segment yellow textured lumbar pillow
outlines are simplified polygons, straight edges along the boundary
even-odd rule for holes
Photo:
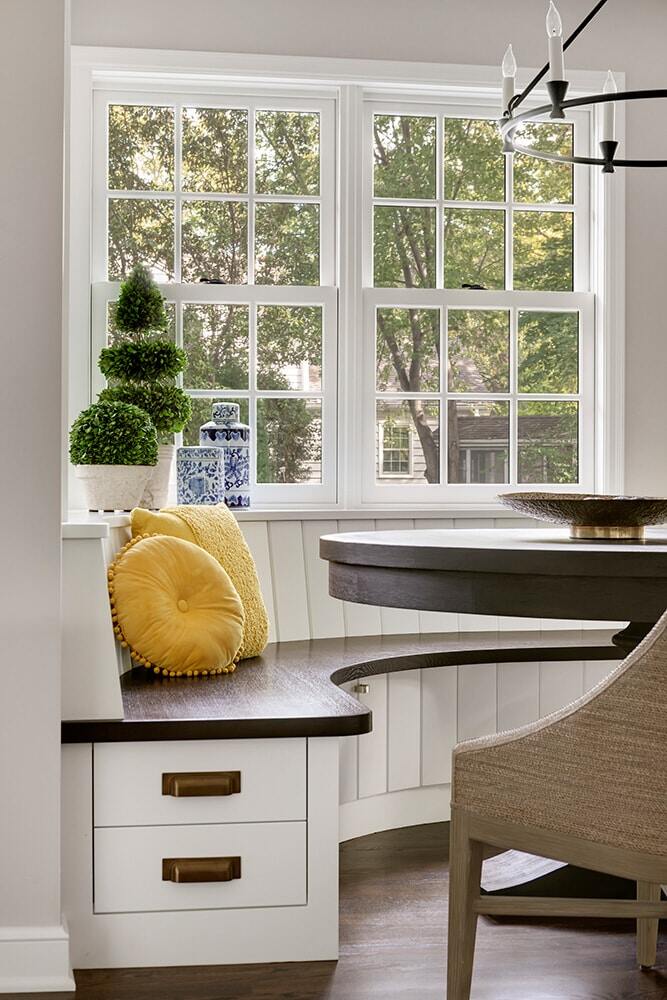
[[[198,546],[181,538],[144,534],[132,539],[121,551],[108,571],[110,600],[115,634],[123,646],[129,647],[132,658],[141,665],[166,676],[195,676],[233,672],[243,637],[244,612],[240,598],[228,575],[214,558]]]
[[[182,505],[154,512],[138,508],[132,511],[131,520],[133,537],[150,531],[176,537],[195,543],[212,555],[228,574],[237,591],[242,602],[245,614],[244,636],[238,659],[258,656],[264,649],[268,640],[268,619],[253,558],[236,520],[231,511],[223,504],[209,506],[199,505]]]

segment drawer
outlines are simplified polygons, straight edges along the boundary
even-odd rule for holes
[[[96,827],[306,820],[306,745],[304,739],[278,739],[274,740],[192,741],[94,744],[94,822]]]
[[[105,828],[95,829],[94,884],[94,913],[105,913],[302,905],[306,904],[306,822],[285,822],[278,823],[234,824],[161,827]],[[193,859],[208,859],[203,877],[209,878],[215,869],[228,876],[232,868],[237,876],[227,881],[177,882],[164,880],[165,859],[179,859],[179,875],[184,878],[193,877]],[[190,862],[190,876],[187,863],[183,864],[180,858]]]

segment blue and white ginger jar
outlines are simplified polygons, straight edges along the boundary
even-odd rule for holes
[[[217,447],[178,447],[176,460],[177,468],[177,499],[179,504],[213,505],[223,502],[225,498],[224,456]]]
[[[200,446],[209,448],[213,446],[221,449],[224,457],[224,501],[229,508],[236,509],[250,507],[250,427],[240,422],[240,407],[238,403],[223,402],[213,404],[212,420],[200,427]]]

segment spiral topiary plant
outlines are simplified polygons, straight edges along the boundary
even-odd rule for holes
[[[154,466],[158,461],[156,429],[146,411],[135,405],[123,402],[103,402],[94,403],[79,414],[72,426],[70,433],[70,461],[75,465],[147,465]]]
[[[109,384],[100,394],[99,401],[130,403],[140,407],[148,413],[157,431],[160,444],[173,444],[173,435],[183,429],[191,415],[191,402],[186,393],[174,384],[174,378],[185,369],[187,361],[185,352],[165,338],[155,338],[154,333],[167,329],[168,322],[163,298],[157,285],[146,268],[138,265],[122,285],[116,308],[116,324],[119,331],[129,337],[120,343],[102,350],[98,363]]]

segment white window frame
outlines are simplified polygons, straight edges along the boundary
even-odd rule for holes
[[[573,292],[513,291],[513,214],[518,203],[514,202],[510,173],[504,202],[447,202],[442,189],[444,149],[443,118],[493,118],[498,108],[488,101],[472,101],[464,105],[445,99],[430,102],[414,97],[409,101],[397,93],[393,99],[366,99],[364,110],[363,203],[364,407],[362,449],[364,455],[362,500],[371,504],[408,502],[419,505],[446,502],[492,501],[499,492],[513,488],[523,491],[557,490],[561,492],[593,491],[595,479],[594,415],[595,411],[595,295],[588,290],[591,284],[590,238],[590,170],[583,165],[574,166],[573,189],[574,199],[571,205],[520,205],[519,210],[571,212],[573,216]],[[521,394],[520,400],[575,401],[578,405],[578,451],[580,478],[576,484],[526,484],[517,482],[517,408],[518,400],[516,344],[519,311],[531,309],[537,311],[572,311],[579,316],[579,385],[577,394]],[[376,311],[383,307],[440,308],[440,331],[441,383],[438,392],[376,392]],[[440,482],[432,485],[424,482],[396,485],[379,476],[370,461],[371,449],[375,449],[375,408],[378,400],[420,399],[440,403]],[[446,385],[447,313],[456,308],[510,310],[510,385],[507,393],[449,393]],[[436,225],[436,289],[373,287],[373,217],[375,204],[435,207]],[[375,198],[373,192],[373,120],[375,115],[434,117],[436,124],[436,197],[428,199]],[[492,484],[447,483],[448,400],[481,400],[509,402],[509,482]],[[505,211],[505,291],[444,288],[442,232],[444,210],[448,207],[492,209]],[[576,151],[587,156],[590,146],[590,115],[584,112],[571,115]]]
[[[378,450],[377,457],[378,469],[382,470],[380,476],[383,479],[402,478],[411,477],[413,472],[414,444],[413,431],[409,424],[403,424],[397,425],[402,429],[407,430],[408,436],[408,470],[406,473],[400,472],[384,472],[384,456],[386,450],[397,451],[402,450],[393,446],[387,447],[384,440],[386,420],[379,421],[378,434]]]
[[[366,319],[364,297],[364,244],[360,225],[364,188],[364,114],[367,101],[393,103],[457,103],[464,109],[496,107],[501,101],[498,68],[204,52],[116,49],[76,46],[72,50],[70,129],[71,141],[66,190],[70,223],[67,240],[69,341],[68,348],[68,424],[90,400],[96,358],[90,333],[92,301],[91,287],[80,276],[92,273],[90,239],[92,214],[92,145],[93,95],[98,90],[205,95],[261,93],[336,103],[336,245],[332,286],[325,291],[338,301],[337,368],[330,369],[337,383],[334,441],[328,443],[337,459],[338,484],[323,496],[288,496],[289,487],[279,487],[283,498],[274,500],[254,493],[254,507],[267,510],[273,507],[300,509],[424,512],[436,504],[438,512],[491,513],[500,509],[489,492],[455,489],[446,500],[418,499],[413,486],[404,486],[399,500],[368,495],[362,469],[369,456],[360,445],[360,433],[367,403],[362,374],[369,361],[362,331]],[[590,229],[591,294],[594,298],[594,425],[589,428],[593,458],[593,486],[599,492],[622,492],[624,459],[624,171],[604,179],[594,167],[590,172],[590,213],[596,224]],[[573,97],[599,90],[600,72],[571,72],[570,92]],[[601,127],[601,112],[598,108],[588,115],[592,149]],[[625,128],[624,107],[618,106],[617,133],[622,144]],[[74,478],[70,478],[70,508],[81,506]],[[534,70],[520,70],[518,90],[530,79]],[[235,301],[236,289],[225,285],[226,300]],[[270,287],[270,291],[289,294],[293,289]],[[538,293],[541,301],[561,293]],[[267,286],[253,286],[259,299]],[[198,285],[199,302],[209,291]],[[534,95],[538,103],[546,100],[540,89]],[[383,289],[390,295],[401,289]]]
[[[160,90],[143,90],[134,84],[130,90],[96,87],[93,103],[92,300],[92,361],[106,344],[107,304],[118,297],[120,281],[107,281],[107,200],[117,197],[167,201],[174,204],[174,281],[159,284],[165,301],[175,305],[176,344],[183,345],[183,308],[185,304],[247,305],[249,320],[249,388],[220,390],[187,389],[192,398],[248,400],[251,441],[257,434],[257,408],[259,399],[321,399],[321,483],[268,484],[257,482],[255,462],[251,462],[251,494],[260,505],[322,504],[336,502],[336,444],[337,320],[335,203],[335,99],[318,99],[295,92],[288,97],[260,87],[244,94],[236,88],[218,88],[216,94]],[[114,104],[165,106],[175,108],[175,168],[173,191],[142,191],[130,194],[107,189],[108,138],[107,134],[108,106]],[[180,168],[182,108],[192,106],[247,109],[249,134],[248,187],[247,193],[223,194],[180,191]],[[320,194],[297,196],[255,194],[254,186],[254,123],[256,110],[316,112],[320,118]],[[322,309],[322,390],[263,391],[257,389],[257,310],[260,305],[316,306]],[[248,206],[248,281],[241,285],[181,282],[181,205],[199,200],[244,203]],[[317,204],[320,209],[320,285],[303,286],[255,284],[253,204]],[[104,387],[105,382],[95,363],[91,369],[91,399]]]

